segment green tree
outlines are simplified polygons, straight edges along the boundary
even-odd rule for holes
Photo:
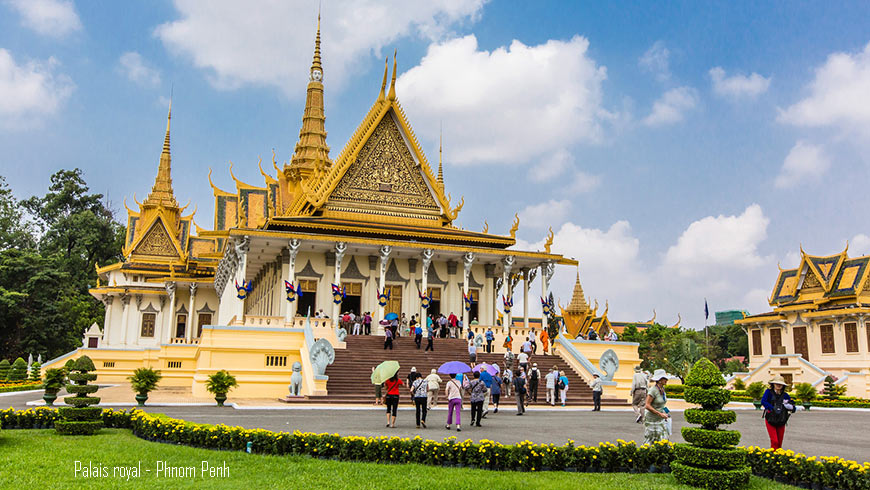
[[[667,357],[665,360],[666,369],[669,373],[678,377],[683,381],[688,374],[692,366],[702,357],[701,350],[696,342],[689,336],[673,336],[670,340],[667,351]]]
[[[25,381],[27,374],[27,365],[23,358],[19,357],[15,361],[12,365],[7,377],[8,381]]]
[[[20,204],[14,197],[11,190],[7,184],[4,177],[0,176],[0,250],[13,248],[24,249],[31,249],[35,247],[35,240],[28,225],[24,219],[23,210]]]

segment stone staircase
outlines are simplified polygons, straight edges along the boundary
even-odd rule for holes
[[[468,363],[467,343],[460,339],[434,339],[434,351],[424,351],[426,342],[424,337],[421,349],[417,351],[413,338],[401,337],[394,342],[393,350],[383,350],[383,337],[369,336],[348,336],[346,340],[347,348],[335,351],[335,362],[325,370],[328,377],[326,396],[292,397],[282,400],[291,403],[372,404],[374,400],[374,388],[370,380],[371,368],[386,360],[396,360],[401,364],[399,375],[405,382],[412,366],[425,377],[444,362],[457,360]],[[592,391],[586,382],[558,356],[540,354],[539,348],[539,354],[532,357],[532,362],[537,362],[542,378],[554,365],[569,378],[568,405],[592,405]],[[497,363],[503,368],[503,354],[488,354],[478,352],[477,362]],[[602,406],[629,406],[628,402],[604,396],[602,400]],[[538,393],[538,404],[544,406],[546,397],[545,380],[540,379]],[[400,403],[411,404],[411,399],[407,390],[403,386]],[[502,404],[515,405],[513,396],[508,400],[503,397]],[[443,384],[438,401],[446,403]],[[440,375],[445,382],[450,378],[446,375]]]

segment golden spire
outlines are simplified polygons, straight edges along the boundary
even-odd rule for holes
[[[392,101],[396,100],[396,92],[395,88],[397,65],[397,50],[394,50],[394,61],[392,75],[388,97],[389,100]]]
[[[443,140],[443,131],[440,131],[439,138],[439,164],[438,168],[437,181],[440,187],[442,192],[444,191],[444,186],[443,169],[442,158],[443,154],[442,150]]]
[[[579,267],[577,273],[576,280],[571,301],[566,311],[574,313],[581,313],[589,310],[589,306],[585,299],[584,293],[579,278]]]
[[[324,168],[332,165],[329,156],[329,148],[326,142],[324,100],[323,96],[324,88],[322,83],[323,75],[320,47],[320,13],[318,19],[313,60],[310,70],[310,78],[307,88],[306,102],[299,137],[289,167],[298,171],[291,174],[305,179],[317,168]]]
[[[385,94],[386,86],[388,71],[388,56],[385,60],[385,66],[383,78],[378,100],[381,101],[385,100]]]
[[[171,97],[170,99],[166,129],[162,152],[160,157],[157,175],[151,192],[146,199],[144,203],[154,205],[161,205],[169,207],[178,207],[172,187],[171,170],[170,135],[171,109]]]

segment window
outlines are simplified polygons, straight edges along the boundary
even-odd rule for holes
[[[196,336],[197,338],[201,337],[203,325],[210,325],[212,320],[212,315],[209,313],[200,313],[198,316],[197,332]]]
[[[97,348],[99,339],[96,337],[89,337],[88,340],[88,348]]]
[[[317,280],[312,280],[300,279],[298,282],[301,291],[305,293],[316,293],[317,289]]]
[[[168,361],[167,364],[167,368],[181,368],[182,362],[183,361]]]
[[[752,329],[752,354],[755,356],[762,356],[762,335],[760,329]]]
[[[845,332],[846,348],[846,352],[854,353],[858,353],[858,341],[857,324],[853,322],[844,324]]]
[[[142,316],[141,332],[140,335],[142,337],[154,337],[154,333],[156,320],[156,313],[143,313]]]
[[[106,368],[111,368],[115,367],[115,362],[113,361],[104,361],[103,363],[103,367]]]
[[[782,330],[779,328],[771,328],[769,333],[770,339],[771,350],[771,354],[776,355],[785,353],[782,344]]]
[[[178,314],[176,318],[176,333],[175,338],[183,338],[185,337],[187,314]]]
[[[826,325],[820,325],[821,348],[822,354],[831,354],[835,352],[835,347],[833,329],[833,325],[828,324]]]
[[[287,356],[267,355],[266,358],[266,367],[287,367]]]

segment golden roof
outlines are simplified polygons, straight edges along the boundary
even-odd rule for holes
[[[571,301],[565,311],[571,313],[578,314],[583,313],[589,310],[589,306],[585,298],[583,290],[579,278],[579,271],[578,269]]]
[[[179,207],[172,188],[171,171],[170,136],[171,108],[171,102],[170,100],[165,136],[162,150],[159,162],[158,172],[151,192],[146,199],[144,204],[149,205],[160,205],[168,207]]]

